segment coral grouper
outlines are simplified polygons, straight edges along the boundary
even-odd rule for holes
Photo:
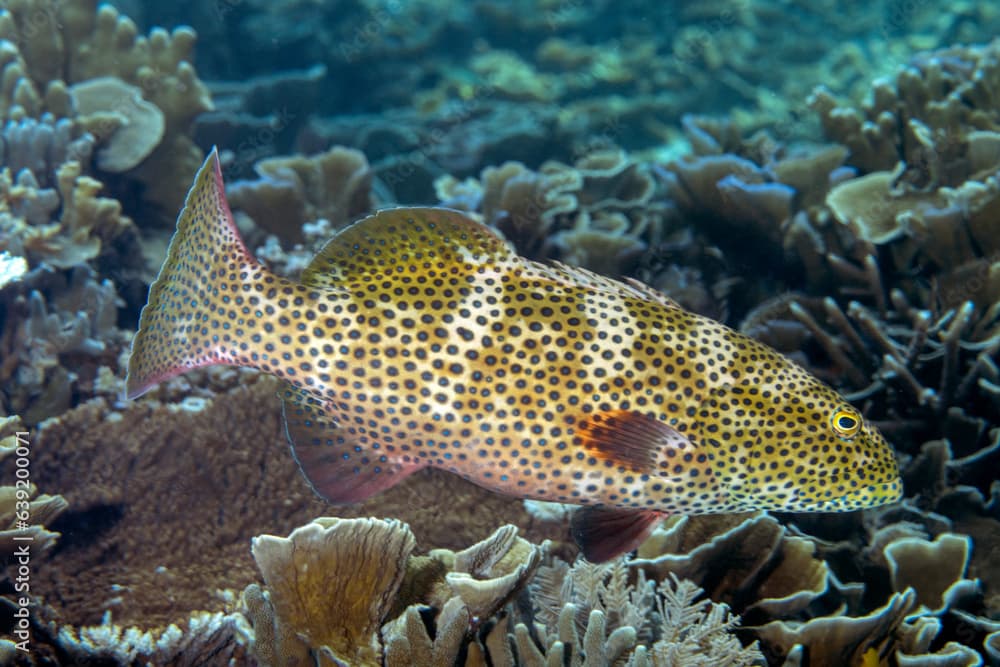
[[[587,505],[573,517],[573,532],[590,560],[604,560],[634,547],[665,514],[752,511],[847,511],[896,501],[902,492],[897,465],[884,437],[838,394],[777,352],[714,321],[685,311],[665,296],[636,281],[620,282],[569,266],[540,264],[520,258],[489,228],[460,213],[439,208],[401,208],[381,211],[341,231],[316,257],[296,283],[275,275],[255,260],[241,241],[226,202],[217,154],[212,151],[190,191],[166,259],[142,313],[129,364],[127,393],[135,398],[155,384],[192,368],[215,364],[250,366],[283,379],[286,430],[299,466],[318,493],[333,502],[358,502],[427,466],[446,469],[487,488],[520,497]]]

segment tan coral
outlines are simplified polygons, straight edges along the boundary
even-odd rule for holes
[[[299,639],[319,664],[338,664],[381,665],[382,648],[378,630],[390,609],[405,574],[406,561],[415,545],[415,537],[406,525],[392,520],[321,518],[295,530],[285,539],[267,535],[254,538],[252,550],[267,587],[263,604],[253,606],[252,617],[255,629],[270,624],[274,630],[268,629],[262,636]],[[263,663],[272,665],[287,664],[288,656],[303,653],[285,641],[279,643],[258,643],[254,650]]]
[[[512,52],[490,50],[472,57],[471,69],[503,98],[519,101],[551,101],[558,97],[562,83],[558,77],[538,72],[532,65]]]
[[[131,219],[123,215],[121,205],[117,200],[98,196],[103,186],[100,182],[93,178],[83,175],[79,163],[71,161],[63,164],[57,172],[58,184],[63,211],[60,221],[61,229],[69,235],[73,242],[83,244],[97,242],[99,248],[102,241],[106,244],[133,226]]]
[[[158,107],[165,116],[165,136],[150,157],[128,175],[144,183],[144,197],[164,220],[172,221],[187,192],[189,174],[196,170],[204,156],[190,138],[191,123],[199,113],[213,109],[210,94],[191,66],[195,36],[189,28],[179,28],[170,33],[157,27],[147,36],[140,36],[134,23],[108,4],[98,5],[97,0],[72,0],[54,5],[41,0],[16,0],[0,13],[0,37],[27,47],[22,54],[26,72],[36,87],[45,91],[45,100],[54,106],[65,105],[65,97],[56,81],[72,84],[103,76],[113,76],[140,89],[144,98]]]
[[[72,84],[103,76],[115,76],[142,89],[144,97],[158,106],[166,115],[168,132],[184,128],[199,112],[211,109],[210,95],[191,68],[195,35],[189,28],[178,28],[171,34],[160,28],[155,29],[147,36],[140,36],[134,23],[109,5],[99,5],[97,0],[72,0],[53,6],[38,0],[18,0],[9,3],[0,18],[0,36],[27,47],[22,53],[28,72],[36,84],[44,88],[51,81],[59,79]]]
[[[19,475],[10,475],[10,479],[19,478],[13,485],[0,487],[0,563],[9,564],[15,554],[25,545],[30,545],[31,554],[40,554],[54,545],[61,534],[45,528],[69,507],[67,501],[60,495],[37,494],[36,486]],[[0,418],[0,459],[13,458],[19,469],[30,470],[31,445],[31,434],[16,415]],[[24,466],[19,462],[28,462]]]
[[[41,589],[60,591],[59,599],[50,601],[66,622],[75,625],[97,624],[109,610],[120,625],[153,628],[183,622],[193,609],[216,611],[223,608],[214,588],[241,590],[259,577],[248,548],[250,538],[280,526],[298,526],[330,511],[330,507],[312,493],[289,453],[281,424],[275,383],[252,372],[211,369],[189,373],[185,378],[165,383],[142,401],[118,406],[115,398],[89,401],[46,423],[33,442],[32,481],[43,489],[57,489],[76,511],[96,518],[101,530],[78,534],[73,550],[63,550],[57,558],[41,558],[34,580]],[[365,503],[337,508],[341,517],[388,516],[406,520],[427,543],[456,549],[476,542],[484,532],[482,527],[500,520],[529,528],[523,534],[534,542],[550,537],[568,540],[564,526],[534,526],[522,505],[458,479],[447,472],[423,473]],[[163,513],[164,506],[186,507],[185,512]],[[444,571],[433,578],[443,584]]]
[[[971,537],[943,533],[931,541],[916,537],[905,537],[888,544],[885,549],[885,557],[889,566],[889,572],[893,590],[899,592],[911,587],[916,593],[916,603],[934,614],[941,613],[949,607],[952,600],[963,594],[975,593],[978,589],[978,582],[964,579],[972,548]]]
[[[15,43],[4,39],[0,44],[0,120],[19,120],[27,116],[32,117],[38,115],[42,109],[42,99],[34,84],[25,72],[27,68]],[[3,20],[0,14],[0,23]]]
[[[153,151],[163,138],[164,130],[164,114],[156,105],[143,99],[140,89],[117,78],[104,76],[91,79],[75,84],[69,88],[75,108],[80,116],[79,121],[93,134],[105,142],[97,153],[97,164],[100,169],[112,172],[123,172],[135,167]],[[101,136],[101,128],[111,126],[107,137]]]
[[[453,597],[447,601],[435,618],[436,632],[432,640],[420,615],[420,606],[410,605],[401,615],[385,625],[382,630],[386,646],[384,664],[388,667],[432,667],[454,663],[460,652],[473,617],[459,597]]]
[[[655,531],[647,543],[639,547],[639,558],[632,562],[654,579],[663,580],[669,575],[675,575],[705,586],[710,597],[720,602],[747,601],[748,607],[782,618],[801,610],[828,590],[830,574],[827,564],[816,557],[814,545],[809,540],[791,535],[776,520],[765,514],[755,514],[748,517],[744,515],[692,517]]]
[[[13,249],[26,254],[33,264],[43,261],[58,268],[70,268],[93,259],[124,235],[135,232],[132,220],[123,214],[121,205],[117,200],[98,196],[104,185],[99,181],[83,174],[80,163],[69,159],[57,168],[55,190],[38,187],[37,183],[26,181],[23,177],[16,183],[11,183],[9,171],[0,172],[0,216],[4,209],[16,209],[32,206],[36,209],[43,203],[43,209],[39,215],[44,221],[8,216],[0,225],[7,228],[6,243],[17,244]],[[62,211],[59,219],[48,223],[48,214],[60,206]],[[53,198],[55,207],[43,202]],[[135,258],[125,259],[124,264],[135,262]]]
[[[334,229],[339,229],[371,210],[373,203],[371,189],[373,173],[364,155],[357,150],[337,146],[314,156],[301,156],[262,159],[254,166],[260,177],[253,181],[238,181],[230,184],[226,192],[234,209],[242,209],[261,227],[288,242],[298,243],[303,240],[302,228],[305,223],[323,219],[328,220]]]
[[[478,183],[439,179],[438,193],[446,205],[480,209],[484,222],[499,229],[515,246],[519,254],[535,259],[557,259],[603,273],[614,275],[625,274],[633,268],[639,255],[652,243],[658,243],[663,233],[663,207],[653,202],[656,184],[647,167],[617,149],[599,148],[585,153],[571,165],[549,160],[535,172],[516,161],[482,169]]]
[[[582,184],[582,180],[578,174],[571,172],[556,174],[536,173],[517,162],[507,162],[499,166],[484,168],[480,176],[482,192],[481,211],[485,222],[498,228],[515,244],[519,253],[531,256],[541,252],[550,231],[554,226],[557,217],[570,213],[577,208],[577,202],[573,194]]]
[[[915,604],[915,596],[912,591],[894,595],[886,605],[863,617],[853,617],[838,615],[816,618],[806,622],[792,621],[774,621],[754,629],[765,652],[778,658],[791,654],[796,647],[801,646],[808,650],[810,667],[834,667],[863,664],[862,659],[870,647],[879,647],[892,639]]]
[[[458,553],[439,548],[426,556],[411,556],[415,541],[408,527],[395,521],[319,519],[284,538],[259,537],[254,540],[254,555],[266,580],[266,590],[252,583],[245,591],[242,600],[254,627],[254,652],[264,664],[344,664],[383,664],[403,664],[424,665],[451,664],[471,633],[470,628],[493,617],[532,577],[544,550],[518,537],[516,528],[508,525],[497,530],[493,535]],[[435,638],[428,637],[422,614],[435,611]]]
[[[451,595],[459,598],[475,618],[488,618],[494,615],[522,589],[534,575],[547,548],[547,543],[537,546],[517,536],[518,529],[510,524],[499,529],[487,538],[466,549],[456,553],[442,549],[430,551],[430,557],[443,563],[448,571],[444,576],[444,580]],[[442,608],[441,588],[437,587],[426,601]]]
[[[995,164],[996,121],[990,112],[1000,91],[1000,69],[996,57],[1000,43],[996,40],[986,45],[952,47],[913,56],[909,63],[899,68],[893,78],[875,82],[870,101],[859,109],[840,104],[827,90],[820,88],[813,92],[809,104],[819,113],[825,134],[851,149],[850,162],[866,172],[891,170],[899,161],[905,165],[899,180],[907,187],[932,190],[942,186],[956,186]],[[984,142],[983,146],[971,148],[973,142]]]
[[[941,206],[944,202],[921,193],[893,193],[893,182],[898,174],[888,171],[882,171],[845,181],[830,190],[826,198],[826,203],[840,223],[847,225],[853,225],[859,237],[874,244],[884,244],[913,232],[907,224],[915,208]]]

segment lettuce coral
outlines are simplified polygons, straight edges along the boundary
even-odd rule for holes
[[[549,160],[536,172],[516,162],[484,168],[478,182],[461,182],[449,177],[441,178],[435,185],[441,204],[481,213],[484,221],[500,230],[516,247],[520,254],[537,259],[554,258],[610,275],[621,275],[630,272],[642,251],[661,237],[663,213],[654,200],[657,189],[656,182],[644,164],[629,158],[622,150],[603,148],[583,155],[572,165]]]
[[[254,165],[259,177],[254,180],[235,181],[226,188],[231,206],[248,214],[259,226],[288,243],[297,243],[303,240],[303,226],[323,218],[329,222],[331,232],[342,228],[371,210],[373,203],[371,188],[373,174],[365,156],[359,151],[342,147],[334,147],[315,156],[277,157],[260,160]]]
[[[244,593],[244,602],[254,626],[254,652],[264,665],[286,665],[296,661],[308,665],[310,655],[327,664],[378,665],[381,649],[377,632],[389,611],[406,573],[406,562],[417,541],[408,527],[393,520],[383,521],[367,519],[342,520],[323,517],[297,529],[287,538],[261,536],[254,539],[252,551],[265,580],[266,590],[252,584]]]

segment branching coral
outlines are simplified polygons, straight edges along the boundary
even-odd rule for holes
[[[164,136],[150,156],[127,174],[144,184],[144,201],[169,218],[180,207],[187,190],[187,175],[196,170],[203,156],[188,135],[195,115],[212,108],[211,98],[190,64],[195,35],[190,29],[180,28],[171,33],[156,28],[146,37],[139,35],[135,24],[108,5],[98,6],[97,0],[81,0],[52,4],[39,0],[20,0],[8,3],[0,14],[0,36],[7,48],[5,73],[13,88],[7,99],[8,116],[36,115],[43,109],[66,115],[74,112],[66,87],[100,77],[114,77],[140,91],[142,96],[162,112],[165,124]],[[131,133],[136,127],[126,120],[136,118],[136,104],[131,94],[115,96],[106,112],[118,115],[118,132]],[[129,166],[133,159],[106,162],[116,170]]]
[[[997,61],[1000,42],[978,47],[956,47],[918,55],[891,80],[879,80],[874,85],[870,101],[860,109],[839,105],[828,91],[819,88],[813,95],[809,104],[820,113],[825,134],[850,148],[852,163],[866,172],[890,171],[901,161],[906,167],[893,181],[901,187],[927,191],[943,186],[958,186],[977,174],[997,168],[999,155],[996,150],[1000,126],[991,111],[1000,97],[1000,66]]]
[[[248,632],[246,619],[241,613],[194,613],[182,627],[173,623],[162,630],[148,631],[116,625],[109,614],[100,625],[77,628],[61,627],[57,637],[49,638],[68,659],[81,663],[107,662],[111,664],[189,665],[206,664],[240,664],[248,659],[241,639]]]
[[[763,658],[756,643],[744,648],[732,633],[739,623],[739,618],[732,615],[727,606],[707,599],[698,600],[704,591],[695,584],[672,575],[671,579],[663,579],[657,588],[656,608],[660,621],[656,639],[649,648],[649,659],[637,652],[628,664],[636,666],[651,665],[668,667],[724,665],[734,667],[743,667],[758,663]]]
[[[611,664],[619,656],[628,658],[627,664],[632,666],[731,665],[752,665],[763,658],[754,643],[744,648],[731,632],[739,622],[727,606],[702,597],[704,591],[694,582],[669,575],[658,582],[646,579],[642,570],[635,571],[624,558],[598,565],[580,559],[571,567],[565,562],[555,561],[541,569],[532,587],[536,609],[535,624],[545,656],[530,640],[527,626],[519,623],[515,628],[515,637],[520,657],[530,664],[540,664],[543,656],[552,664],[554,657],[565,653],[583,665]]]
[[[10,170],[0,171],[0,229],[4,234],[0,241],[0,248],[26,257],[34,267],[44,263],[57,268],[71,268],[102,257],[119,259],[122,266],[137,266],[141,260],[126,254],[134,242],[136,231],[131,219],[123,215],[121,205],[114,199],[98,196],[102,186],[101,182],[82,174],[81,164],[74,159],[61,163],[53,174],[53,187],[41,187],[32,170],[22,169],[13,182]],[[61,212],[58,218],[53,217],[56,211]]]
[[[45,292],[35,290],[15,296],[14,290],[8,290],[1,305],[8,316],[0,341],[4,347],[0,372],[4,378],[3,407],[8,414],[20,413],[30,425],[63,412],[73,404],[78,381],[83,373],[95,373],[98,365],[117,365],[117,356],[123,344],[122,332],[116,328],[119,299],[112,283],[107,280],[98,282],[89,268],[81,266],[71,272],[67,278],[53,273]]]

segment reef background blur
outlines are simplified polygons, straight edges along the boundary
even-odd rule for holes
[[[1,664],[115,664],[602,665],[1000,665],[1000,62],[1000,4],[974,1],[735,2],[346,0],[232,0],[98,3],[91,0],[0,0],[0,466]],[[249,371],[221,368],[192,371],[127,404],[121,400],[129,343],[192,177],[213,144],[221,150],[229,200],[250,247],[275,270],[295,278],[332,233],[374,209],[397,204],[438,204],[466,211],[502,232],[523,255],[641,279],[684,305],[768,342],[841,391],[886,433],[901,459],[906,497],[900,504],[850,515],[673,517],[629,560],[598,566],[576,560],[564,509],[500,497],[432,470],[356,507],[331,507],[314,498],[286,450],[274,382]],[[30,521],[19,517],[17,471],[30,470]],[[19,561],[25,535],[31,537],[29,563]]]

